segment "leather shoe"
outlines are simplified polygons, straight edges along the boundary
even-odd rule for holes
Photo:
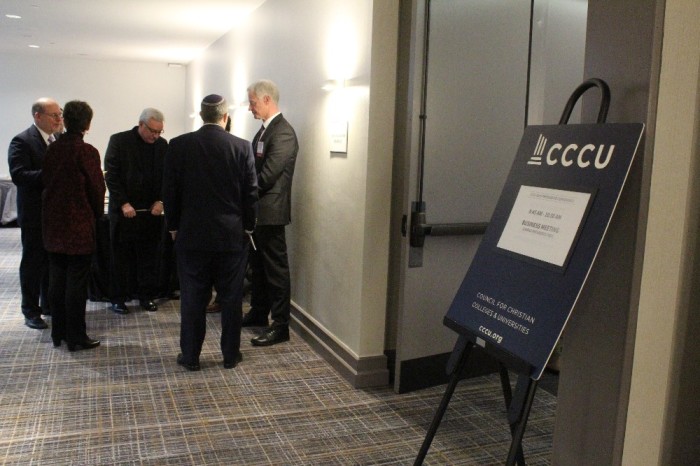
[[[241,362],[243,358],[241,353],[239,352],[232,362],[230,361],[224,360],[224,364],[223,364],[225,369],[230,369],[234,368]]]
[[[154,301],[150,300],[141,300],[140,303],[140,307],[145,310],[151,312],[157,311],[158,307],[156,303]]]
[[[177,359],[177,363],[185,368],[190,371],[199,371],[200,369],[200,365],[197,361],[197,363],[188,363],[184,361],[184,358],[182,354],[178,354]]]
[[[284,342],[289,340],[289,332],[288,327],[277,326],[279,327],[271,327],[267,329],[262,333],[258,336],[252,339],[251,342],[253,346],[268,346]]]
[[[82,350],[91,349],[96,347],[100,345],[100,341],[88,338],[80,342],[73,343],[67,342],[68,349],[72,352]]]
[[[48,326],[44,320],[39,316],[34,316],[36,317],[30,317],[32,318],[25,317],[25,325],[33,329],[46,329],[49,327]]]
[[[61,345],[62,340],[64,340],[64,338],[56,337],[57,338],[52,337],[53,346],[56,347],[60,347]]]
[[[129,312],[128,308],[124,302],[116,302],[118,303],[113,303],[111,304],[111,308],[114,313],[124,315],[124,314],[128,314]]]
[[[207,306],[206,311],[208,313],[216,313],[221,311],[221,309],[219,303],[215,302],[213,302]]]
[[[250,311],[242,317],[242,327],[267,327],[268,323],[267,316],[261,318],[257,317],[253,311]]]

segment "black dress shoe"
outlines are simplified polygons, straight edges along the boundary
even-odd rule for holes
[[[156,303],[152,300],[141,300],[140,303],[140,307],[145,310],[151,312],[157,311],[158,307]]]
[[[215,301],[208,305],[206,309],[206,313],[216,313],[221,312],[221,308],[219,303]]]
[[[230,361],[224,360],[224,364],[223,364],[225,369],[230,369],[234,368],[241,362],[243,358],[241,353],[239,352],[237,356],[235,357],[233,361]]]
[[[33,329],[46,329],[49,327],[48,326],[44,320],[39,316],[34,316],[36,317],[30,317],[32,318],[25,317],[25,325]]]
[[[121,315],[128,314],[129,312],[128,308],[124,302],[116,302],[118,303],[113,303],[111,304],[111,308],[114,313],[121,314]]]
[[[52,337],[53,346],[56,347],[60,347],[61,345],[62,340],[64,340],[64,338],[56,337]]]
[[[190,371],[199,371],[200,369],[200,365],[197,361],[197,363],[188,363],[184,361],[184,358],[182,354],[178,354],[177,359],[177,363],[185,368]]]
[[[87,338],[80,342],[70,343],[72,342],[67,342],[68,349],[72,352],[77,351],[95,348],[100,345],[100,341]]]
[[[257,346],[268,346],[284,342],[289,340],[289,332],[288,327],[276,326],[278,327],[271,327],[267,329],[262,333],[256,337],[251,340],[252,345]]]
[[[256,316],[254,312],[250,311],[242,317],[242,327],[268,327],[268,320],[266,315],[261,318]]]

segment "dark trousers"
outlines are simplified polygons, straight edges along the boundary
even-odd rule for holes
[[[242,317],[243,281],[247,259],[247,251],[197,251],[177,248],[177,263],[180,286],[181,324],[180,345],[184,360],[188,363],[198,363],[206,332],[206,308],[211,298],[212,286],[216,289],[221,311],[221,321],[222,329],[220,345],[224,361],[234,361],[240,350],[241,325]]]
[[[175,254],[174,243],[169,232],[164,226],[161,236],[159,258],[159,276],[158,281],[159,295],[167,298],[172,296],[174,292],[180,290],[177,273],[176,256]]]
[[[85,316],[88,290],[88,282],[92,255],[69,255],[54,253],[49,253],[50,267],[49,301],[52,309],[52,325],[51,331],[52,339],[57,340],[64,339],[70,343],[78,343],[87,339]]]
[[[251,251],[250,263],[252,275],[251,292],[251,310],[253,317],[266,318],[269,312],[272,320],[272,326],[280,326],[285,327],[289,326],[290,313],[291,284],[284,225],[257,226],[253,237],[258,251]]]
[[[49,261],[47,252],[44,248],[41,227],[34,228],[21,228],[22,254],[19,270],[20,284],[22,299],[21,306],[24,316],[28,318],[36,317],[42,315],[42,308],[46,313],[50,308],[48,301],[49,269]]]
[[[131,241],[113,241],[111,245],[110,274],[110,299],[113,303],[129,301],[133,297],[144,300],[157,298],[159,273],[158,267],[159,245],[159,235],[145,234],[140,239]]]

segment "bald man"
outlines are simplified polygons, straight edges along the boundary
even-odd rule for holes
[[[61,108],[55,100],[50,98],[40,98],[32,106],[33,125],[13,138],[8,149],[8,163],[12,180],[17,187],[17,201],[18,223],[21,229],[22,255],[19,270],[22,299],[21,308],[27,326],[34,329],[45,329],[49,327],[41,316],[50,314],[48,307],[48,255],[43,245],[41,224],[42,210],[42,165],[48,145],[54,141],[54,133],[59,132],[63,124]]]

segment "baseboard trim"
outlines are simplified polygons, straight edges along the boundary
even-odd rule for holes
[[[389,372],[386,355],[358,358],[350,353],[332,338],[312,320],[292,305],[290,327],[303,339],[344,378],[355,388],[363,388],[385,386],[389,384]]]
[[[400,381],[398,389],[398,393],[405,393],[447,383],[451,377],[445,372],[451,353],[443,353],[435,355],[402,361],[400,372]],[[469,355],[469,359],[459,379],[464,379],[493,373],[498,371],[498,362],[479,347],[473,347]]]

